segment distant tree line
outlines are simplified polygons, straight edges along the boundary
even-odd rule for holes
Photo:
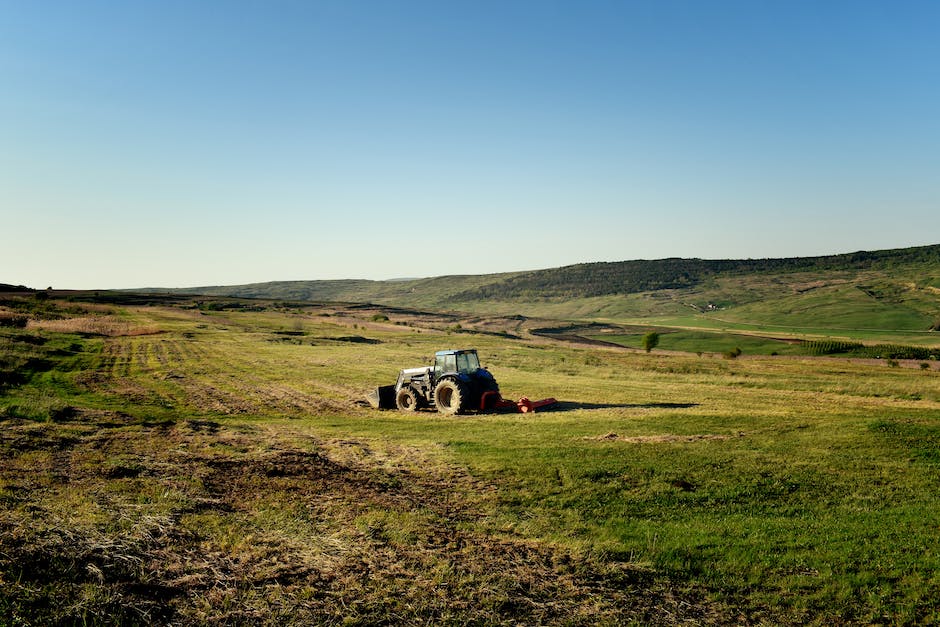
[[[714,260],[671,258],[659,260],[646,260],[588,263],[524,273],[460,292],[453,297],[454,301],[588,297],[693,287],[717,275],[776,274],[792,272],[884,269],[913,264],[929,264],[940,265],[940,245],[870,252],[864,251],[839,255],[812,257],[729,260]]]

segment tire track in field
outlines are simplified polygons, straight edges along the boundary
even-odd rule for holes
[[[130,403],[164,405],[166,399],[151,386],[141,382],[136,372],[140,369],[140,359],[136,353],[139,346],[147,344],[134,343],[130,338],[113,338],[106,341],[99,356],[95,369],[81,373],[75,377],[75,382],[97,392],[121,397]]]
[[[188,340],[171,340],[158,350],[165,351],[167,356],[157,377],[160,381],[160,386],[167,390],[175,399],[177,403],[190,406],[198,410],[231,415],[257,412],[261,408],[242,395],[233,392],[222,382],[229,363],[226,352],[215,346],[207,347]]]
[[[230,343],[195,346],[191,343],[185,345],[184,350],[195,349],[202,367],[197,381],[213,389],[195,390],[192,381],[181,383],[190,387],[196,396],[212,398],[210,405],[217,410],[228,408],[237,413],[247,412],[292,414],[331,411],[347,411],[353,406],[351,402],[358,392],[347,387],[328,384],[312,377],[303,379],[299,385],[296,380],[286,381],[277,373],[296,374],[296,367],[284,364],[282,355],[258,349],[256,339],[238,340]],[[191,367],[185,367],[186,372],[196,371]]]
[[[151,345],[151,351],[160,368],[167,368],[169,359],[167,348],[167,342],[163,341],[156,342]]]
[[[310,377],[297,377],[297,371],[284,363],[282,356],[258,350],[258,346],[250,339],[212,343],[184,338],[163,337],[116,338],[105,343],[97,372],[81,381],[95,389],[116,394],[135,404],[151,404],[166,407],[189,407],[196,411],[230,415],[257,414],[296,414],[351,411],[359,390]],[[283,371],[284,377],[276,376]]]
[[[303,394],[283,385],[269,386],[249,373],[260,366],[256,361],[236,357],[245,351],[226,343],[221,345],[202,345],[189,341],[164,342],[161,349],[174,356],[167,359],[161,376],[165,387],[175,388],[177,401],[203,411],[232,415],[275,411],[292,413],[313,408],[318,405]]]
[[[135,365],[141,370],[146,371],[151,370],[150,359],[151,350],[156,342],[148,341],[138,341],[133,343],[132,348],[132,353],[134,357]]]
[[[104,354],[110,358],[109,363],[108,374],[114,378],[126,377],[130,375],[131,358],[127,344],[127,340],[122,339],[109,342],[105,345]]]

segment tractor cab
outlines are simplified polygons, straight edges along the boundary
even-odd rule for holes
[[[435,355],[434,375],[435,381],[447,374],[453,374],[474,375],[480,368],[480,364],[477,353],[475,349],[467,350],[454,350],[438,351]]]

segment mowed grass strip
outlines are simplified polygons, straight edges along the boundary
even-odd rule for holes
[[[934,546],[940,523],[940,378],[937,373],[832,360],[756,358],[734,361],[685,355],[640,354],[375,323],[352,312],[327,316],[266,311],[207,313],[143,308],[133,311],[135,323],[163,328],[160,334],[90,339],[41,331],[47,346],[72,346],[69,355],[42,354],[53,367],[5,387],[0,400],[7,434],[2,479],[4,545],[16,555],[58,555],[50,580],[65,588],[79,616],[92,619],[124,598],[133,600],[130,617],[213,621],[287,618],[276,607],[321,619],[347,612],[362,622],[416,618],[450,621],[590,623],[593,609],[601,621],[670,622],[670,616],[705,622],[935,622],[940,620],[940,559]],[[441,417],[434,413],[375,412],[354,403],[371,386],[392,383],[399,368],[423,364],[436,349],[475,346],[509,398],[556,396],[561,402],[556,412]],[[52,597],[53,590],[29,584],[4,594],[7,617]],[[485,560],[471,563],[465,546],[492,547]],[[17,564],[6,559],[1,573],[6,582],[17,581]],[[51,521],[33,535],[15,530],[43,519]],[[115,581],[145,583],[152,588],[116,587]],[[78,552],[66,552],[67,538],[80,539]],[[552,610],[553,594],[564,602]]]

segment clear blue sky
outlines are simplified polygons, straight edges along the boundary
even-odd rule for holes
[[[579,262],[670,257],[732,258],[811,255],[940,243],[940,2],[648,0],[638,1],[306,1],[0,1],[0,282],[67,288],[171,287],[298,279],[383,278],[482,273],[551,267]]]

